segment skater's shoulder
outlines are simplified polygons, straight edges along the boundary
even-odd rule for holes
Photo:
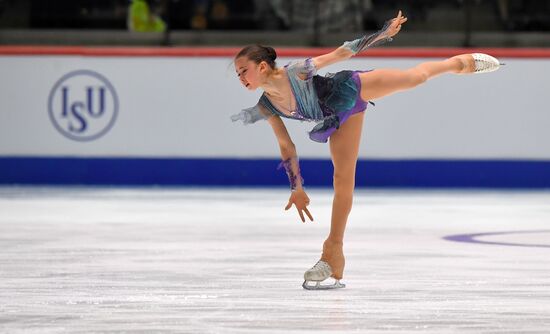
[[[294,60],[290,61],[285,67],[290,76],[298,76],[300,79],[305,80],[311,79],[317,72],[317,70],[313,61],[312,58],[307,58],[303,59]]]

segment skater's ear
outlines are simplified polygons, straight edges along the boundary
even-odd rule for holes
[[[267,62],[263,61],[258,64],[258,68],[260,72],[260,73],[264,73],[269,70],[271,70],[271,68],[269,64]]]

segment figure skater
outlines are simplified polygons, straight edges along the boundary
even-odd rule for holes
[[[242,120],[246,125],[265,118],[272,127],[279,145],[282,158],[280,168],[284,167],[289,178],[291,193],[285,211],[295,206],[301,220],[305,222],[304,214],[313,222],[313,216],[307,208],[311,201],[304,190],[296,149],[281,118],[318,122],[308,135],[311,139],[318,142],[329,142],[330,152],[334,170],[333,181],[334,193],[330,232],[324,243],[320,260],[311,268],[305,272],[303,287],[307,289],[324,289],[345,287],[340,281],[343,276],[345,261],[343,250],[343,239],[348,216],[352,207],[356,165],[365,109],[370,101],[418,86],[430,79],[445,73],[463,74],[492,72],[499,68],[500,62],[491,56],[479,53],[458,55],[442,61],[425,62],[407,70],[389,69],[377,69],[369,71],[343,71],[323,77],[316,74],[317,70],[340,61],[345,60],[368,48],[391,40],[400,30],[407,19],[400,11],[396,17],[388,21],[378,33],[345,43],[334,51],[317,57],[292,62],[281,68],[275,65],[276,54],[274,48],[255,45],[245,47],[235,57],[234,64],[240,82],[250,91],[260,88],[264,91],[257,105],[231,117],[233,121]],[[330,277],[335,279],[334,284],[319,284]]]

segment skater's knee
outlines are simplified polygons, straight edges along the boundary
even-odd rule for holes
[[[417,84],[421,84],[425,83],[428,79],[429,77],[428,73],[427,73],[423,71],[419,71],[417,78],[416,77]]]
[[[354,188],[355,184],[355,170],[350,169],[349,171],[335,171],[333,178],[333,183],[335,191],[344,192],[352,192]]]

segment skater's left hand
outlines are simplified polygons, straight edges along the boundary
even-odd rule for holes
[[[303,223],[305,223],[304,211],[308,217],[311,221],[315,221],[307,208],[310,202],[309,198],[305,192],[306,191],[299,189],[301,190],[296,190],[291,193],[288,203],[284,210],[289,210],[294,203],[298,211],[300,217]]]
[[[396,35],[401,29],[401,25],[407,21],[407,18],[403,16],[401,10],[398,13],[397,17],[396,17],[391,20],[391,24],[389,28],[388,29],[388,37],[392,37]]]

